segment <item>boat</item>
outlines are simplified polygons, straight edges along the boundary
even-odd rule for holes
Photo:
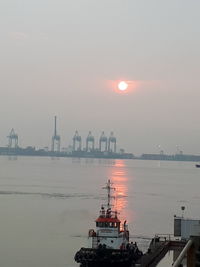
[[[129,232],[127,223],[125,220],[122,224],[118,216],[118,211],[116,210],[113,211],[112,208],[111,200],[113,197],[111,194],[111,190],[116,190],[112,187],[112,183],[109,179],[105,187],[102,187],[107,190],[107,205],[102,205],[100,210],[99,215],[95,222],[96,224],[96,229],[90,229],[88,233],[88,247],[83,247],[76,253],[74,258],[77,263],[80,263],[80,266],[85,267],[107,266],[112,267],[112,266],[119,267],[117,266],[123,267],[134,266],[135,262],[142,257],[143,253],[139,249],[136,242],[129,242]]]

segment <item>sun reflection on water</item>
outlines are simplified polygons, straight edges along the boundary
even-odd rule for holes
[[[115,191],[115,195],[114,208],[119,212],[119,216],[122,221],[126,220],[128,216],[127,211],[127,206],[128,186],[127,181],[128,183],[128,176],[126,168],[126,166],[123,160],[116,160],[111,169],[110,168],[110,172],[109,176],[116,190]]]

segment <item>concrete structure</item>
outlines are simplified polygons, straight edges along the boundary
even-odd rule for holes
[[[200,236],[200,220],[196,219],[187,219],[183,217],[176,217],[175,215],[174,220],[174,235],[175,237],[179,237],[183,240],[187,240],[191,237],[189,236]]]

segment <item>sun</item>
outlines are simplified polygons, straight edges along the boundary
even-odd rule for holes
[[[122,91],[124,91],[128,88],[128,84],[124,81],[122,81],[118,83],[118,89]]]

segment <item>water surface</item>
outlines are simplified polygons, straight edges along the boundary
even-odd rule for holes
[[[59,159],[32,157],[20,157],[16,158],[0,157],[0,241],[0,266],[5,267],[73,267],[78,266],[73,259],[75,252],[81,247],[87,245],[87,234],[89,229],[94,227],[94,221],[98,215],[99,209],[105,198],[102,188],[109,177],[113,181],[117,189],[116,193],[118,197],[113,203],[118,207],[122,221],[127,219],[132,237],[136,237],[141,247],[144,251],[151,237],[157,233],[163,233],[168,234],[173,233],[173,215],[181,213],[180,206],[186,206],[186,216],[198,218],[200,198],[199,188],[200,170],[194,167],[194,163],[188,162],[168,162],[128,160],[80,159],[63,158]]]

